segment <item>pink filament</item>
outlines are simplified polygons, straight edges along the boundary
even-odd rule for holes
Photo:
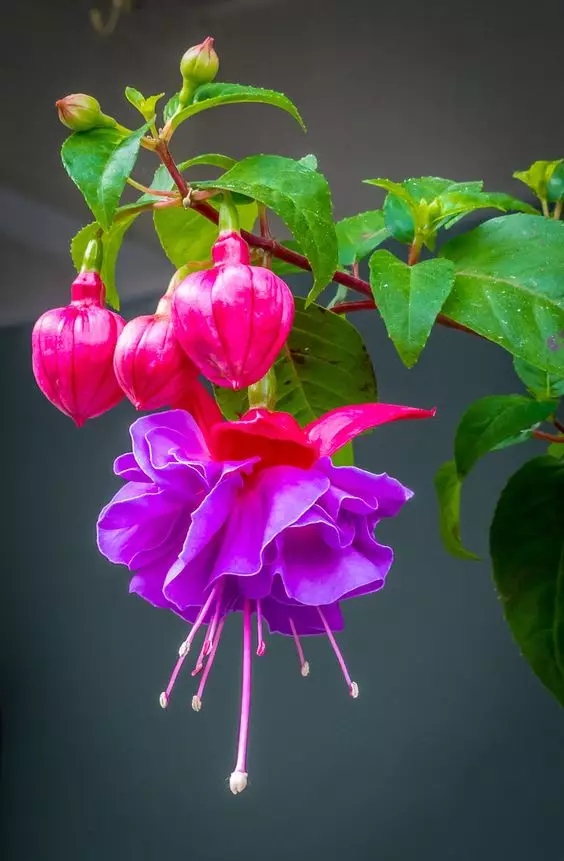
[[[292,632],[293,637],[296,647],[300,665],[303,668],[306,662],[302,646],[293,621],[290,617],[290,625]]]
[[[217,587],[214,587],[205,603],[200,611],[188,636],[185,642],[185,651],[179,657],[172,672],[169,682],[165,691],[165,700],[168,701],[178,675],[197,632],[201,626],[203,620],[216,595]]]
[[[209,626],[199,655],[195,666],[191,676],[197,675],[202,670],[205,657],[209,655],[212,650],[214,637],[217,627],[220,614],[220,601],[218,597],[214,614]]]
[[[251,699],[251,663],[252,641],[251,614],[251,603],[249,599],[245,599],[243,617],[243,645],[242,668],[242,688],[241,709],[237,758],[234,771],[246,773],[246,759]]]
[[[317,609],[327,635],[338,661],[349,689],[352,694],[354,690],[353,682],[348,671],[346,664],[332,632],[328,624],[325,616],[321,608],[319,606]],[[356,692],[355,696],[359,693],[357,688]]]
[[[225,617],[223,617],[218,624],[215,637],[209,657],[204,669],[197,692],[197,698],[201,701],[207,680],[213,665],[225,621]]]
[[[257,626],[257,648],[256,653],[258,657],[264,655],[266,649],[266,645],[263,636],[263,630],[262,617],[261,602],[258,598],[256,602]]]

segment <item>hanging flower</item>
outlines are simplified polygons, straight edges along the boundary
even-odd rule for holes
[[[102,511],[98,523],[98,548],[112,562],[125,564],[134,574],[129,588],[156,606],[170,609],[193,624],[160,702],[166,708],[176,678],[201,626],[208,626],[193,674],[203,673],[192,707],[198,712],[227,614],[234,611],[243,613],[243,673],[239,749],[229,788],[237,794],[248,784],[246,755],[250,702],[251,670],[251,620],[256,617],[257,655],[264,653],[263,620],[272,632],[294,637],[303,675],[309,671],[299,636],[325,634],[333,647],[351,697],[358,697],[358,685],[352,680],[333,634],[344,626],[338,602],[382,589],[393,559],[393,550],[374,539],[374,530],[382,519],[395,516],[412,494],[398,481],[385,474],[375,475],[357,468],[333,466],[330,455],[362,432],[383,423],[402,419],[430,417],[435,412],[376,403],[335,409],[302,429],[290,414],[254,408],[238,421],[211,423],[205,437],[190,414],[180,409],[140,418],[131,427],[132,451],[115,460],[115,473],[128,482]]]
[[[192,272],[177,286],[172,298],[172,312],[175,334],[183,349],[204,376],[218,386],[239,389],[250,386],[262,378],[274,363],[286,341],[292,326],[294,315],[294,298],[287,284],[267,268],[250,265],[249,247],[235,230],[221,231],[212,249],[214,265],[211,269]]]
[[[35,323],[32,334],[32,368],[38,386],[48,400],[62,412],[73,419],[79,428],[87,419],[95,418],[117,405],[125,397],[114,374],[113,359],[116,344],[126,322],[116,313],[104,307],[105,288],[98,272],[88,271],[78,274],[71,286],[71,302],[67,306],[46,311]]]

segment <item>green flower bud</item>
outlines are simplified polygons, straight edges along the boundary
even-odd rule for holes
[[[196,88],[201,85],[212,82],[216,77],[219,67],[219,58],[213,47],[214,39],[208,36],[202,43],[188,49],[181,59],[180,68],[183,79],[183,86],[179,96],[179,101],[182,106],[188,104]]]
[[[99,102],[93,97],[88,95],[79,93],[69,95],[57,101],[56,105],[60,121],[67,127],[73,131],[86,131],[96,128],[115,128],[117,124],[114,119],[102,113]]]

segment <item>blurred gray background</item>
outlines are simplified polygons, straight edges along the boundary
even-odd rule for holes
[[[383,593],[348,605],[342,644],[362,696],[350,701],[327,642],[307,641],[312,676],[301,679],[291,642],[270,638],[266,656],[255,663],[249,790],[235,799],[224,784],[234,762],[239,703],[239,620],[231,620],[211,678],[205,707],[198,716],[189,708],[194,683],[186,672],[167,713],[157,705],[185,629],[180,621],[127,594],[127,573],[106,563],[94,549],[94,523],[99,510],[117,488],[110,462],[127,447],[132,410],[126,404],[77,431],[35,388],[30,369],[30,324],[45,308],[66,303],[73,272],[67,250],[72,234],[91,218],[60,164],[58,150],[64,135],[53,102],[68,92],[91,92],[127,125],[136,121],[121,93],[127,84],[149,93],[178,88],[178,58],[188,46],[214,34],[221,61],[220,78],[283,90],[296,101],[309,126],[305,137],[286,115],[262,106],[226,107],[200,115],[173,140],[179,158],[211,150],[239,157],[254,152],[315,153],[333,188],[337,218],[381,204],[381,192],[359,183],[366,177],[437,174],[459,180],[484,178],[488,189],[521,193],[510,173],[537,159],[564,156],[560,35],[564,21],[562,0],[540,0],[519,11],[514,2],[374,2],[323,0],[146,0],[120,21],[113,36],[103,40],[89,27],[89,0],[25,1],[4,6],[0,43],[3,130],[0,139],[0,251],[3,288],[0,294],[0,389],[3,481],[0,595],[0,703],[2,738],[0,785],[0,855],[4,861],[157,861],[169,859],[422,861],[556,861],[563,859],[564,714],[523,662],[505,627],[487,563],[487,528],[502,484],[521,461],[542,451],[541,444],[500,452],[477,467],[464,490],[463,530],[466,543],[485,558],[480,564],[452,561],[440,547],[432,479],[438,465],[451,456],[454,428],[465,406],[484,394],[519,391],[507,354],[465,334],[437,330],[416,369],[403,369],[375,313],[355,318],[371,349],[383,400],[439,408],[437,420],[386,427],[357,443],[359,464],[394,474],[417,492],[414,501],[382,534],[396,547],[397,562]],[[126,243],[118,272],[126,316],[151,311],[171,272],[146,221],[139,219]],[[147,155],[135,173],[148,183],[154,167]]]

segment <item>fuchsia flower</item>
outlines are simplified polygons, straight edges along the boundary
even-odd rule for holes
[[[205,377],[220,386],[238,389],[250,386],[262,378],[274,363],[290,332],[294,314],[294,301],[291,291],[284,281],[266,268],[251,265],[248,246],[236,231],[222,231],[212,250],[214,265],[211,269],[190,273],[175,289],[172,306],[175,333],[183,349]]]
[[[96,417],[115,406],[124,396],[114,374],[113,357],[118,337],[125,325],[123,318],[103,306],[105,290],[101,277],[96,272],[88,271],[78,275],[71,286],[71,302],[68,306],[47,311],[36,322],[32,335],[32,368],[39,388],[51,403],[81,426],[87,419]]]
[[[359,695],[333,635],[343,626],[339,601],[381,590],[393,559],[393,551],[373,538],[378,522],[397,514],[412,492],[387,474],[375,475],[354,467],[334,467],[330,455],[359,434],[384,422],[433,416],[434,411],[375,403],[335,409],[302,429],[290,414],[253,409],[236,422],[210,422],[205,437],[189,413],[175,410],[140,418],[131,427],[132,451],[116,459],[114,470],[127,483],[101,512],[98,523],[98,548],[112,562],[125,564],[134,574],[129,589],[153,604],[173,611],[194,625],[180,649],[179,658],[160,701],[165,708],[179,672],[201,626],[208,626],[193,674],[203,673],[192,707],[198,712],[227,614],[236,612],[243,614],[243,676],[239,742],[236,764],[229,783],[234,794],[247,786],[247,744],[251,687],[252,616],[256,617],[257,655],[265,653],[263,627],[294,638],[303,675],[309,671],[299,636],[325,634],[332,645],[352,698]]]
[[[171,297],[165,294],[159,302],[155,314],[137,317],[127,323],[118,340],[114,356],[114,368],[117,379],[122,389],[136,408],[142,410],[153,410],[172,405],[180,399],[188,388],[193,385],[198,375],[198,371],[182,349],[174,333],[170,313]]]

